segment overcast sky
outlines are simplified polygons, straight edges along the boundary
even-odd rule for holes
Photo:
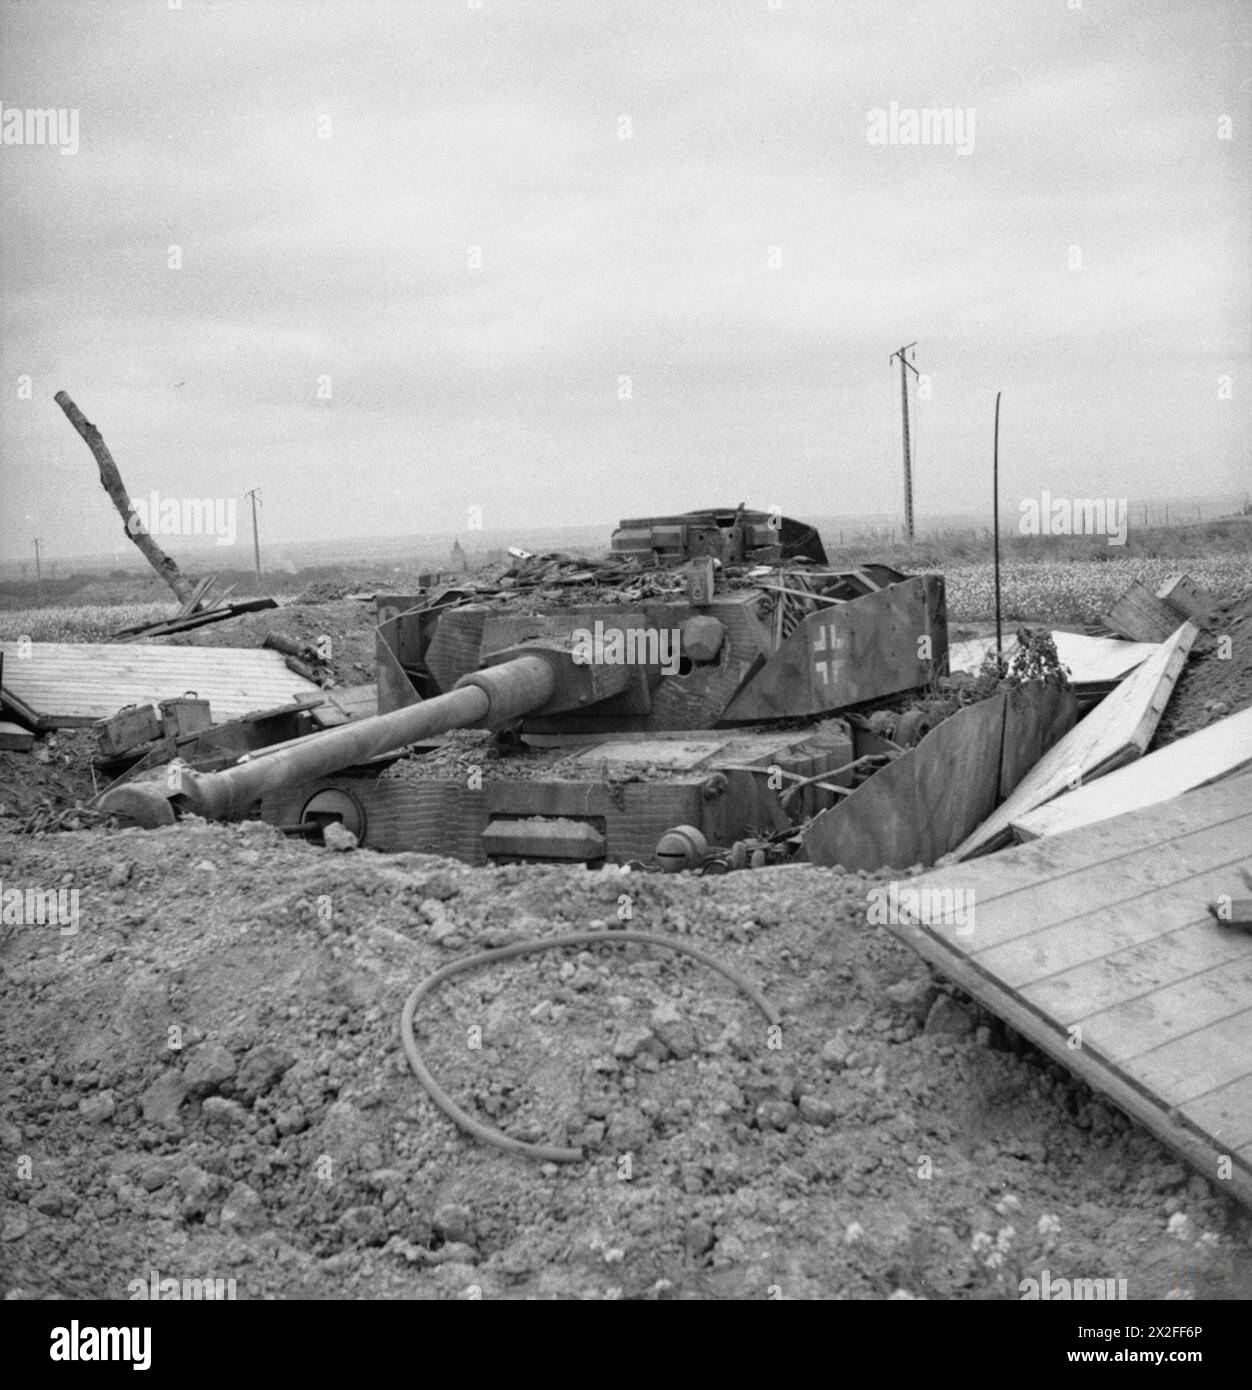
[[[233,0],[41,0],[0,5],[0,99],[5,107],[77,110],[78,149],[1,144],[3,343],[1,555],[27,558],[36,533],[54,554],[109,549],[119,532],[87,451],[51,398],[62,387],[102,429],[132,494],[234,498],[259,485],[271,539],[458,529],[477,505],[487,527],[594,522],[740,500],[802,514],[860,514],[900,508],[900,386],[888,354],[913,339],[931,397],[914,402],[918,517],[981,507],[987,497],[994,391],[1003,389],[1002,456],[1006,495],[1155,496],[1242,491],[1249,481],[1249,136],[1252,6],[1233,0],[753,0]],[[870,111],[972,110],[972,145],[870,143]]]

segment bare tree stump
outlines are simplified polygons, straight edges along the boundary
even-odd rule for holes
[[[194,592],[191,582],[182,574],[174,560],[164,553],[145,528],[132,506],[116,465],[97,427],[89,421],[65,391],[59,391],[54,398],[76,430],[90,448],[98,466],[100,481],[123,520],[125,534],[138,548],[158,575],[169,585],[181,602],[186,603]]]

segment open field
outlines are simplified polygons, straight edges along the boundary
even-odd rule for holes
[[[1252,522],[1234,521],[1131,532],[1126,546],[1109,546],[1103,537],[1006,537],[1002,543],[1002,608],[1004,620],[1077,625],[1096,623],[1135,578],[1155,590],[1164,579],[1185,569],[1205,590],[1230,597],[1252,588]],[[148,571],[126,577],[116,572],[107,578],[77,577],[45,588],[45,601],[37,601],[37,585],[12,582],[0,585],[0,637],[9,640],[24,635],[38,641],[102,641],[121,628],[172,616],[176,606],[159,580]],[[961,532],[904,545],[873,543],[829,549],[832,564],[850,566],[876,559],[908,572],[938,571],[946,576],[949,621],[955,624],[991,621],[994,617],[994,581],[990,538]],[[402,592],[417,584],[417,566],[373,570],[364,563],[272,576],[274,598],[287,603],[312,585],[365,591],[380,586]],[[240,576],[239,595],[254,592],[252,576]]]

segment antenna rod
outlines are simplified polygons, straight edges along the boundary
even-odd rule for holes
[[[1001,393],[997,392],[995,407],[995,422],[993,456],[993,516],[994,538],[994,574],[997,671],[1003,674],[1001,608],[1000,530],[999,521],[998,455],[999,422]]]

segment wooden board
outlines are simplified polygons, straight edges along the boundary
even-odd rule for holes
[[[1059,660],[1068,670],[1073,684],[1082,685],[1120,680],[1158,650],[1160,644],[1155,642],[1130,642],[1119,638],[1097,637],[1063,631],[1052,631],[1051,635],[1056,645]],[[986,656],[995,651],[994,635],[963,640],[949,644],[949,671],[977,674]],[[1016,635],[1005,633],[1002,648],[1005,657],[1012,657],[1018,646]]]
[[[803,832],[804,845],[811,862],[827,866],[838,864],[850,871],[932,864],[980,825],[1045,750],[1073,726],[1077,707],[1072,695],[1052,687],[1037,685],[998,695],[958,711],[837,804],[811,821]]]
[[[1165,642],[1178,624],[1180,615],[1174,608],[1155,595],[1138,580],[1134,580],[1105,617],[1110,630],[1132,641],[1147,642]]]
[[[158,637],[180,633],[247,613],[275,608],[279,606],[273,598],[264,597],[240,601],[230,604],[221,603],[210,609],[201,609],[186,616],[123,630],[113,634],[113,640],[124,642],[141,642]]]
[[[32,731],[10,721],[0,721],[0,750],[25,752],[30,750],[33,744],[34,736]]]
[[[282,655],[271,650],[175,646],[68,643],[31,643],[25,657],[26,644],[3,642],[3,698],[38,728],[86,727],[128,705],[154,703],[192,691],[209,701],[216,719],[225,720],[321,692],[313,683],[287,670]]]
[[[1151,805],[1208,784],[1252,766],[1252,707],[1227,717],[1076,790],[1064,794],[1011,822],[1011,829],[1019,841],[1057,833]]]
[[[1038,762],[1007,800],[954,851],[960,859],[986,852],[1010,838],[1012,822],[1059,795],[1139,757],[1146,749],[1199,629],[1188,621]]]
[[[921,904],[962,903],[961,921],[922,911],[923,921],[889,927],[940,971],[1195,1165],[1216,1186],[1252,1206],[1252,932],[1215,921],[1203,908],[1213,898],[1246,892],[1241,872],[1252,865],[1252,806],[1247,777],[1236,777],[1152,806],[1008,849],[999,855],[934,871],[907,881]]]

